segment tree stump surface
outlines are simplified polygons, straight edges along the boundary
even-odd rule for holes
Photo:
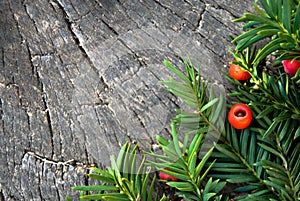
[[[226,83],[220,71],[232,58],[228,50],[232,48],[228,34],[235,36],[242,31],[241,24],[230,22],[252,8],[253,0],[132,0],[128,1],[120,0],[0,0],[0,46],[0,118],[0,200],[65,200],[66,194],[78,201],[78,192],[71,191],[72,186],[85,184],[89,182],[85,176],[88,166],[95,163],[102,168],[111,164],[108,156],[118,154],[121,145],[127,141],[138,144],[143,149],[149,149],[154,144],[156,134],[168,136],[170,132],[169,124],[175,113],[176,108],[184,107],[181,101],[165,90],[159,81],[168,79],[173,75],[163,64],[164,58],[178,66],[182,66],[181,56],[185,58],[189,57],[194,64],[201,67],[202,75],[204,79]]]

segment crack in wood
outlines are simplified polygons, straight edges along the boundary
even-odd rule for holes
[[[208,4],[204,3],[204,8],[199,14],[199,18],[197,23],[197,27],[194,29],[195,33],[201,33],[200,30],[203,22],[204,16],[204,15],[207,11]]]
[[[94,65],[87,52],[83,46],[82,45],[80,41],[80,40],[76,34],[73,29],[73,26],[76,26],[70,19],[68,16],[68,14],[63,5],[57,0],[51,2],[55,2],[60,9],[63,13],[64,17],[64,20],[66,24],[70,34],[71,34],[74,41],[78,48],[81,52],[83,56],[87,59],[92,68],[97,72],[97,68]]]
[[[1,188],[0,193],[0,201],[6,201],[4,200],[5,198],[1,187],[1,183],[0,185],[0,190]]]
[[[5,54],[4,47],[1,47],[1,51],[2,61],[2,67],[5,68]]]
[[[74,159],[72,159],[64,161],[59,161],[50,159],[44,156],[43,156],[31,151],[26,151],[23,157],[21,158],[23,158],[27,155],[32,157],[36,159],[41,161],[46,164],[50,164],[58,166],[69,166],[86,169],[90,169],[94,167],[97,167],[97,164],[93,163],[85,163],[78,161]]]
[[[72,36],[72,37],[75,42],[75,43],[82,53],[84,57],[88,58],[88,55],[86,51],[81,44],[79,39],[76,34],[73,30],[72,25],[73,27],[73,22],[72,22],[68,19],[67,14],[63,7],[59,7],[61,8],[63,12],[65,17],[64,18],[66,24],[69,31]]]
[[[38,190],[37,190],[40,198],[43,198],[42,192],[41,185],[38,185]],[[41,183],[41,177],[40,176],[36,178],[38,178],[38,183]],[[44,169],[43,171],[44,167],[43,165],[42,167],[42,171],[40,172],[44,172]]]
[[[101,19],[101,21],[104,25],[108,27],[108,29],[112,31],[117,37],[119,34],[113,27],[108,24],[110,23],[108,23],[103,19]]]
[[[3,134],[4,137],[6,134],[5,124],[3,116],[4,115],[3,106],[3,102],[1,96],[0,99],[0,115],[1,123],[1,127]],[[0,184],[1,186],[1,182]]]
[[[28,11],[28,9],[26,4],[24,1],[23,6],[27,15],[31,21],[34,26],[36,33],[39,33],[39,31],[36,23]],[[19,18],[18,14],[15,14],[14,17],[16,21],[18,30],[22,38],[22,35],[19,26],[21,25],[18,25],[18,18]],[[14,13],[12,9],[10,8],[12,13]]]
[[[155,2],[163,8],[167,10],[180,19],[183,19],[183,21],[180,26],[178,30],[175,31],[180,31],[186,26],[192,27],[190,28],[192,29],[196,29],[195,25],[191,19],[187,18],[190,16],[185,16],[186,13],[180,13],[177,11],[175,11],[171,8],[175,8],[174,7],[169,6],[163,3],[159,0],[155,0]],[[190,2],[186,0],[183,1],[190,6],[190,7],[189,11],[193,12],[198,15],[200,16],[204,9],[202,8],[196,8],[193,3]],[[200,12],[200,13],[197,12],[201,11]],[[199,20],[198,21],[199,23]]]
[[[37,73],[37,77],[38,81],[40,84],[42,96],[43,107],[46,117],[46,119],[48,127],[50,138],[51,153],[50,153],[52,158],[53,157],[55,153],[54,152],[54,139],[53,141],[54,135],[52,125],[51,117],[50,112],[50,108],[49,110],[47,99],[47,95],[44,84],[41,80],[39,73]]]

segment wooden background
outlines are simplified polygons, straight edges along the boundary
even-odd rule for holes
[[[103,167],[110,165],[109,156],[118,153],[120,146],[127,141],[138,144],[144,149],[148,149],[155,144],[155,135],[168,136],[170,120],[174,117],[176,108],[184,107],[178,99],[164,90],[159,81],[167,79],[172,75],[162,63],[165,58],[177,65],[182,66],[180,58],[189,56],[196,66],[200,65],[204,79],[227,85],[219,70],[225,67],[232,58],[228,51],[232,47],[228,38],[229,34],[236,35],[241,32],[241,24],[235,24],[230,21],[241,16],[243,12],[252,10],[253,0],[68,0],[0,0],[0,59],[0,200],[64,200],[66,195],[76,198],[78,192],[73,192],[70,186],[87,184],[85,167],[93,163]]]

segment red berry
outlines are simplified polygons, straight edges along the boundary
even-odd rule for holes
[[[247,105],[243,104],[236,104],[232,106],[228,114],[228,120],[229,122],[234,128],[239,129],[244,129],[248,127],[251,123],[252,119],[252,113],[250,109]]]
[[[283,60],[282,63],[284,67],[284,71],[289,74],[291,75],[295,75],[297,71],[300,67],[300,61],[294,60]]]
[[[163,172],[159,172],[159,176],[161,180],[170,181],[176,181],[179,179],[175,177],[167,174]]]
[[[230,64],[230,66],[229,73],[232,78],[240,81],[248,80],[251,76],[248,72],[242,69],[239,65],[235,64]]]

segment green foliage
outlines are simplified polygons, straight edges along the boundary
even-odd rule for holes
[[[258,81],[256,90],[252,87],[250,82],[244,84],[231,79],[227,76],[238,88],[228,95],[230,95],[237,98],[250,106],[255,117],[255,120],[249,128],[239,131],[230,126],[227,121],[223,122],[226,129],[224,130],[214,122],[208,120],[220,117],[221,110],[213,109],[213,113],[206,109],[206,104],[210,108],[216,104],[218,108],[222,108],[216,103],[223,104],[221,96],[219,99],[212,98],[208,99],[200,99],[204,101],[198,104],[196,98],[194,100],[193,107],[199,106],[197,112],[191,113],[181,111],[173,121],[173,139],[168,141],[158,139],[160,145],[165,155],[161,156],[155,155],[159,162],[155,166],[162,168],[167,166],[171,171],[167,172],[185,182],[167,182],[167,184],[179,190],[179,195],[186,195],[186,193],[192,197],[185,197],[194,200],[202,200],[205,198],[199,192],[205,192],[194,187],[193,176],[199,177],[198,171],[194,171],[194,166],[192,161],[197,161],[189,151],[185,151],[185,147],[196,150],[205,145],[203,140],[210,131],[220,134],[219,141],[214,143],[214,149],[207,151],[199,164],[204,163],[206,171],[204,175],[230,183],[242,186],[234,188],[234,192],[241,194],[234,200],[297,200],[300,194],[299,187],[300,152],[299,137],[300,128],[299,125],[299,88],[289,77],[280,75],[276,76],[259,72],[255,77]],[[184,142],[190,142],[186,138],[191,136],[186,134],[183,144],[179,142],[174,124],[190,129],[189,134],[196,134],[193,138],[189,146]],[[179,85],[192,86],[192,82],[194,78],[187,79],[182,76],[181,83],[173,80],[169,82],[167,86],[170,92]],[[194,97],[199,97],[197,88],[193,89]],[[184,94],[177,93],[186,102]],[[195,182],[196,185],[199,189],[200,183]],[[206,197],[212,193],[205,193]],[[187,72],[187,74],[195,74]]]
[[[220,131],[217,126],[223,127],[219,121],[224,112],[224,99],[222,94],[216,99],[212,88],[208,97],[207,93],[208,85],[200,81],[199,69],[198,73],[190,62],[184,61],[186,69],[186,74],[182,73],[174,66],[167,61],[165,61],[166,66],[174,72],[181,81],[171,80],[162,82],[170,92],[174,93],[190,106],[195,109],[195,112],[176,111],[179,113],[171,123],[172,137],[170,140],[164,139],[160,136],[157,136],[157,141],[163,152],[162,155],[151,152],[147,153],[157,160],[155,161],[149,161],[149,164],[156,167],[161,171],[166,173],[179,179],[181,181],[166,181],[166,184],[178,190],[177,194],[181,197],[190,200],[226,200],[222,196],[217,194],[222,190],[226,183],[222,181],[209,179],[204,189],[202,189],[202,185],[209,171],[212,167],[213,163],[208,167],[204,166],[212,153],[214,148],[212,143],[207,146],[204,153],[202,149],[206,138],[217,139],[220,135]],[[186,129],[183,142],[179,140],[177,131],[179,126]],[[190,93],[186,97],[186,92]]]
[[[150,155],[154,157],[157,161],[149,161],[149,164],[156,167],[160,171],[164,172],[169,175],[173,176],[179,179],[181,181],[165,181],[167,185],[168,185],[178,190],[178,195],[185,198],[189,199],[198,200],[212,200],[217,194],[225,186],[225,182],[219,182],[219,180],[214,181],[210,180],[209,185],[206,186],[205,191],[202,191],[201,184],[206,177],[213,164],[208,167],[204,169],[206,162],[209,158],[213,151],[213,147],[212,146],[203,157],[199,161],[199,155],[201,147],[203,140],[204,134],[202,133],[197,134],[192,137],[192,140],[189,146],[187,146],[187,140],[183,144],[178,139],[178,138],[174,123],[172,123],[173,130],[172,135],[173,136],[172,140],[168,140],[164,139],[159,136],[157,138],[159,144],[163,151],[163,155],[156,154],[152,152],[148,153]],[[186,139],[192,136],[190,135],[185,135]]]
[[[256,14],[246,13],[240,18],[236,19],[235,22],[246,22],[245,27],[244,25],[245,32],[234,39],[232,42],[237,43],[236,48],[237,52],[241,52],[245,49],[262,40],[268,38],[272,39],[263,48],[259,50],[252,64],[256,67],[268,55],[274,52],[282,59],[293,58],[300,58],[300,31],[299,27],[300,21],[300,0],[256,0],[254,6],[255,6]]]
[[[248,197],[241,200],[250,200],[254,199],[255,195],[267,197],[273,197],[274,200],[296,200],[300,193],[299,184],[300,159],[299,152],[300,154],[299,134],[300,126],[299,111],[300,107],[299,102],[299,88],[289,77],[280,75],[281,76],[271,76],[267,75],[262,78],[263,82],[259,85],[258,89],[254,90],[244,84],[238,85],[238,90],[229,95],[239,98],[243,102],[250,104],[253,112],[256,118],[255,124],[249,129],[241,131],[238,135],[243,138],[247,136],[245,140],[238,139],[232,140],[230,144],[237,150],[241,150],[238,144],[245,146],[244,149],[248,150],[252,157],[242,154],[251,167],[253,175],[257,177],[257,182],[262,185],[255,185],[256,188],[253,187],[254,193],[248,195]],[[234,131],[229,132],[232,136]],[[231,139],[236,138],[236,134]]]
[[[151,169],[145,166],[145,158],[138,162],[137,155],[137,145],[131,151],[131,147],[129,143],[126,143],[121,149],[118,156],[116,160],[113,156],[111,158],[112,166],[106,170],[104,170],[97,168],[92,168],[92,173],[88,174],[89,178],[100,181],[102,184],[98,185],[94,185],[80,186],[73,187],[73,190],[77,190],[81,192],[80,200],[97,200],[120,201],[122,200],[127,201],[137,201],[135,200],[146,201],[159,200],[157,197],[153,197],[154,183],[156,179],[155,175],[151,179]],[[159,201],[164,201],[168,199],[164,196]]]
[[[225,109],[224,95],[221,90],[217,95],[212,85],[209,89],[208,84],[201,81],[200,74],[200,68],[197,72],[191,62],[183,61],[186,68],[186,75],[178,70],[177,68],[165,60],[165,65],[177,75],[181,79],[178,81],[171,79],[168,81],[162,81],[161,83],[167,87],[167,90],[181,98],[184,102],[191,106],[195,110],[194,112],[190,112],[178,110],[177,112],[178,114],[173,121],[173,123],[179,126],[187,129],[185,134],[197,134],[201,133],[205,134],[208,133],[213,136],[220,137],[220,132],[223,128],[223,121],[222,117],[225,118]],[[189,92],[189,95],[186,95],[186,92]]]
[[[171,70],[180,78],[181,82],[179,81],[174,81],[176,80],[172,79],[169,81],[162,81],[161,83],[165,85],[167,88],[167,90],[179,97],[183,99],[187,104],[194,108],[201,108],[206,102],[206,93],[207,85],[202,82],[201,81],[200,77],[197,73],[192,65],[186,61],[184,61],[184,62],[186,69],[187,75],[186,75],[166,60],[165,59],[164,64]]]
[[[236,131],[227,125],[226,140],[215,145],[218,152],[214,152],[211,158],[217,158],[211,174],[213,177],[222,178],[231,183],[242,183],[242,187],[237,187],[236,192],[245,194],[234,199],[240,200],[299,200],[300,194],[299,186],[300,156],[299,142],[300,122],[299,86],[297,82],[299,74],[291,78],[280,70],[276,73],[269,74],[261,68],[260,64],[268,55],[274,52],[277,60],[273,65],[278,65],[280,60],[287,59],[298,59],[300,51],[299,47],[300,41],[299,29],[300,9],[300,1],[284,0],[271,1],[265,0],[258,1],[264,10],[259,8],[257,0],[255,4],[256,15],[247,13],[235,22],[247,22],[244,27],[246,31],[231,41],[236,45],[236,51],[232,53],[239,65],[252,75],[251,80],[243,83],[232,79],[227,75],[228,79],[237,87],[229,95],[250,106],[255,117],[255,121],[250,128],[240,131]],[[273,39],[261,49],[257,51],[253,45],[259,41],[266,38]]]

